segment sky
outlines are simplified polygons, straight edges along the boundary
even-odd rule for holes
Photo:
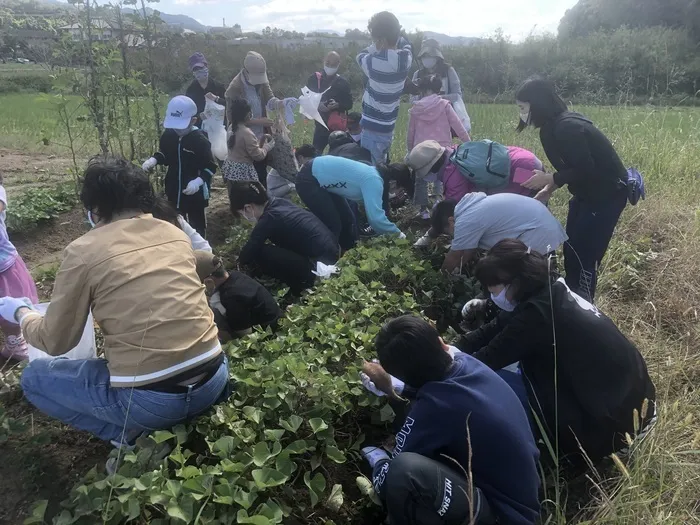
[[[368,19],[375,11],[386,10],[393,12],[406,30],[432,31],[455,36],[485,37],[492,35],[499,27],[516,42],[533,33],[540,34],[548,32],[556,33],[559,22],[566,10],[576,4],[578,0],[488,0],[477,2],[473,0],[441,0],[437,2],[428,0],[336,0],[160,0],[159,4],[150,4],[164,13],[188,15],[206,25],[221,26],[224,17],[227,27],[239,23],[245,31],[257,31],[267,26],[303,32],[315,30],[334,30],[342,34],[348,28],[366,29]]]

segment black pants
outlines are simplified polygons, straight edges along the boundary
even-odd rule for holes
[[[330,131],[326,128],[317,122],[315,124],[315,129],[313,139],[313,145],[317,151],[320,156],[323,152],[328,145],[330,133]]]
[[[264,274],[279,280],[289,286],[292,293],[297,294],[306,289],[310,288],[314,285],[316,276],[312,273],[313,265],[309,258],[289,250],[270,244],[265,244],[262,249],[256,262],[257,268]]]
[[[606,252],[615,228],[627,202],[627,188],[621,187],[613,197],[601,203],[595,203],[584,200],[578,197],[573,197],[569,202],[569,209],[566,229],[569,240],[564,245],[564,263],[566,274],[566,282],[570,289],[588,301],[593,302],[597,283],[597,270]]]
[[[357,232],[354,215],[347,200],[340,196],[332,193],[321,187],[319,182],[312,174],[312,162],[308,162],[302,168],[296,178],[296,191],[301,199],[311,212],[319,218],[329,229],[334,236],[343,251],[354,248],[357,238]]]
[[[194,204],[190,203],[186,203],[180,207],[177,211],[202,237],[206,239],[206,216],[205,212],[206,208],[203,200],[200,206],[198,202]],[[174,208],[178,205],[176,203],[171,201]]]
[[[253,163],[255,169],[259,180],[263,186],[267,189],[267,159],[263,159],[262,161],[257,161]]]
[[[385,483],[387,511],[390,525],[464,525],[469,523],[472,508],[475,525],[492,525],[496,523],[488,503],[478,487],[470,487],[464,473],[459,472],[440,463],[415,453],[404,452],[392,460]]]

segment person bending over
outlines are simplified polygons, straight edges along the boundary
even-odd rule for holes
[[[538,472],[538,452],[525,411],[514,392],[498,375],[477,360],[444,343],[435,329],[422,319],[408,315],[389,321],[379,332],[375,344],[380,363],[364,363],[362,380],[366,387],[377,395],[403,396],[411,401],[410,409],[401,429],[396,436],[396,445],[391,455],[378,447],[366,447],[361,451],[373,469],[373,486],[388,511],[390,523],[413,525],[492,524],[533,525],[539,516],[538,490],[540,482]]]
[[[241,337],[251,333],[252,327],[257,326],[264,328],[270,327],[274,330],[279,319],[282,315],[282,311],[269,291],[254,279],[238,271],[227,272],[220,258],[209,252],[197,250],[195,251],[197,275],[211,293],[210,305],[214,313],[217,324],[224,334],[222,339]]]
[[[22,375],[21,384],[26,399],[47,415],[113,443],[117,447],[132,445],[141,434],[172,427],[205,411],[222,397],[228,384],[227,363],[217,337],[217,329],[198,275],[189,237],[181,230],[144,212],[153,208],[155,193],[146,174],[123,158],[97,157],[90,161],[82,179],[80,199],[96,224],[93,229],[74,241],[65,249],[48,310],[43,316],[21,300],[4,297],[0,302],[0,315],[7,321],[20,325],[28,343],[52,356],[61,356],[76,346],[80,341],[90,310],[104,335],[104,357],[99,359],[37,359],[28,364]]]
[[[432,227],[429,234],[432,238],[442,234],[448,234],[453,238],[450,250],[446,256],[442,267],[444,271],[451,272],[471,263],[475,258],[479,250],[488,250],[501,240],[511,238],[520,239],[534,251],[544,254],[556,251],[567,239],[566,233],[561,225],[544,204],[532,198],[513,194],[500,194],[488,196],[484,193],[469,193],[458,202],[444,201],[437,204],[432,215]]]
[[[457,346],[497,371],[519,362],[520,378],[526,387],[529,404],[534,409],[546,432],[546,437],[554,448],[558,442],[558,456],[585,466],[583,454],[593,463],[628,446],[626,435],[634,437],[637,431],[646,432],[655,419],[655,388],[649,376],[644,359],[637,349],[599,309],[572,291],[565,281],[550,271],[550,261],[518,240],[508,239],[496,244],[476,266],[475,275],[489,291],[493,302],[503,310],[495,320],[479,329],[462,336]]]
[[[280,280],[289,286],[292,295],[298,295],[304,290],[313,286],[316,276],[312,273],[316,268],[316,263],[333,264],[339,259],[339,245],[329,229],[313,213],[294,204],[288,200],[274,197],[269,198],[260,183],[239,182],[230,184],[230,199],[231,213],[255,224],[247,242],[240,252],[239,264],[259,269],[265,274]]]

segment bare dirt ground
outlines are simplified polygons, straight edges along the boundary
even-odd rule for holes
[[[60,502],[66,498],[74,484],[92,468],[103,469],[110,447],[86,433],[74,430],[42,415],[24,400],[18,385],[8,386],[0,384],[0,408],[4,409],[9,417],[25,425],[26,430],[10,435],[7,441],[0,443],[0,525],[19,525],[30,515],[33,502],[44,499],[49,501],[47,518],[60,513]],[[88,230],[83,210],[78,207],[23,233],[11,237],[12,241],[37,281],[40,296],[44,299],[50,298],[53,283],[50,270],[59,268],[63,248]],[[70,159],[54,157],[43,158],[14,151],[0,149],[0,165],[11,206],[12,198],[30,187],[45,187],[73,180],[68,171],[71,165]],[[212,189],[212,197],[207,213],[209,242],[215,247],[225,241],[232,222],[225,187],[218,177]],[[19,369],[15,363],[6,363],[0,358],[0,380],[7,370],[14,369],[13,375],[18,375]]]

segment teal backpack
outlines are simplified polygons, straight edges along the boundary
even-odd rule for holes
[[[458,167],[462,175],[475,185],[480,190],[492,190],[501,189],[509,184],[511,179],[511,163],[507,147],[501,144],[486,139],[480,141],[466,142],[460,145],[450,157],[450,161]]]

